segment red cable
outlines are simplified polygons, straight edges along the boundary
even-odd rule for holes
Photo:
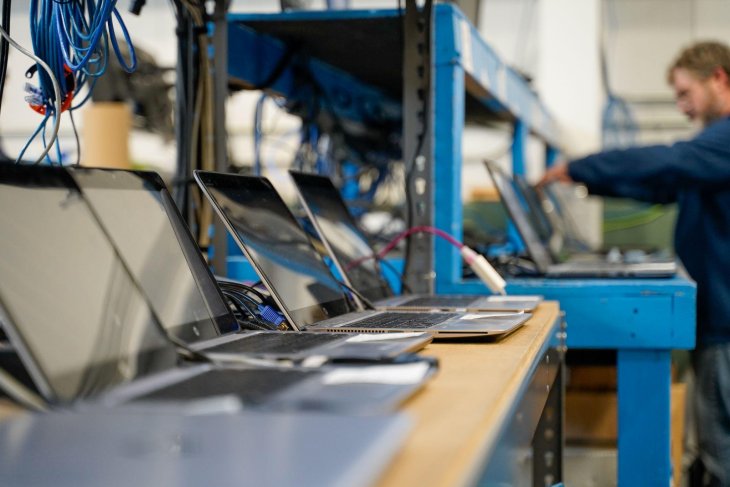
[[[429,233],[440,237],[446,240],[453,245],[460,249],[464,247],[465,245],[443,230],[429,226],[417,226],[404,231],[398,235],[382,249],[376,254],[358,259],[352,262],[347,266],[347,270],[349,270],[360,265],[365,261],[375,257],[381,259],[397,246],[398,243],[405,238],[416,233]]]

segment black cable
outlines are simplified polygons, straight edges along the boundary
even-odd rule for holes
[[[246,87],[245,89],[262,91],[270,87],[281,77],[285,70],[290,65],[295,53],[298,51],[298,46],[293,47],[291,46],[287,46],[285,51],[270,72],[266,77],[263,82],[255,85]]]
[[[251,325],[252,328],[270,331],[278,329],[278,326],[261,319],[257,315],[257,310],[250,307],[250,303],[256,307],[259,305],[252,299],[244,294],[228,290],[223,291],[223,293],[228,299],[233,301],[247,311],[251,318],[251,321],[246,322],[247,325]]]
[[[358,291],[350,286],[343,282],[338,280],[337,282],[344,288],[352,293],[357,296],[358,299],[361,300],[367,309],[375,310],[376,306],[367,298]]]
[[[401,292],[405,292],[411,294],[412,294],[412,290],[406,283],[401,273],[389,262],[385,259],[378,258],[379,263],[386,266],[395,276],[397,276],[401,285]]]
[[[9,57],[9,42],[3,37],[0,41],[0,108],[1,110]],[[9,36],[10,34],[10,22],[11,0],[3,0],[2,11],[2,17],[1,22],[3,28]]]
[[[243,283],[227,281],[219,280],[218,284],[220,288],[227,287],[235,289],[240,288],[245,290],[254,294],[261,300],[262,304],[263,304],[270,300],[260,291],[251,286],[243,284]]]

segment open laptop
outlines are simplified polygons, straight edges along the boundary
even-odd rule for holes
[[[246,411],[236,414],[189,415],[146,412],[142,414],[117,410],[78,413],[60,412],[24,416],[0,422],[0,482],[5,486],[62,487],[187,486],[214,485],[218,487],[263,486],[290,487],[313,486],[342,487],[371,487],[402,445],[411,423],[402,415],[336,415],[317,413],[269,413]]]
[[[677,267],[675,262],[671,261],[636,263],[615,262],[608,260],[601,254],[595,254],[593,258],[587,259],[583,253],[580,259],[573,261],[568,260],[559,262],[547,243],[542,239],[532,223],[535,218],[530,216],[526,197],[522,196],[515,180],[503,172],[497,165],[490,161],[483,161],[500,195],[501,200],[516,228],[523,240],[527,251],[534,263],[539,273],[551,277],[593,277],[608,278],[637,277],[671,277],[676,273]]]
[[[159,175],[153,172],[76,168],[69,170],[86,199],[150,301],[167,332],[216,360],[237,360],[239,354],[269,358],[283,358],[300,361],[312,356],[320,356],[339,359],[390,359],[402,353],[417,351],[432,340],[427,333],[378,335],[366,341],[360,334],[292,332],[273,332],[240,330],[196,244]]]
[[[421,295],[417,294],[396,296],[382,275],[376,254],[348,209],[338,190],[328,177],[290,171],[302,203],[319,236],[335,264],[338,271],[348,285],[352,287],[381,309],[401,309],[422,310],[427,309],[481,311],[532,311],[542,300],[541,296],[489,296],[483,297],[472,295]]]
[[[433,369],[421,363],[377,366],[376,374],[395,374],[400,381],[378,382],[373,379],[373,367],[307,370],[270,367],[235,367],[203,362],[181,366],[178,350],[165,333],[155,310],[98,222],[69,173],[61,168],[2,164],[0,168],[0,228],[3,236],[0,245],[0,321],[41,396],[50,404],[92,408],[118,405],[138,401],[185,408],[202,402],[213,408],[239,406],[264,407],[268,409],[321,408],[372,412],[393,407],[416,391]]]
[[[494,316],[479,314],[434,312],[358,311],[314,247],[309,235],[301,227],[270,182],[265,178],[197,171],[193,174],[201,188],[293,327],[300,330],[379,332],[390,331],[410,332],[420,330],[433,334],[435,338],[451,338],[499,336],[512,332],[524,323],[531,315],[527,313],[498,313]]]

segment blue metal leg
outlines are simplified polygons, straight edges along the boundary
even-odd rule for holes
[[[622,487],[640,486],[645,487],[658,486],[667,487],[671,475],[670,456],[670,350],[618,350],[618,485]]]

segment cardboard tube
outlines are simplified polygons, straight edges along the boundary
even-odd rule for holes
[[[123,102],[96,102],[90,104],[83,109],[83,122],[81,164],[85,166],[123,168],[130,168],[129,153],[129,136],[131,125],[131,112],[129,106]]]

